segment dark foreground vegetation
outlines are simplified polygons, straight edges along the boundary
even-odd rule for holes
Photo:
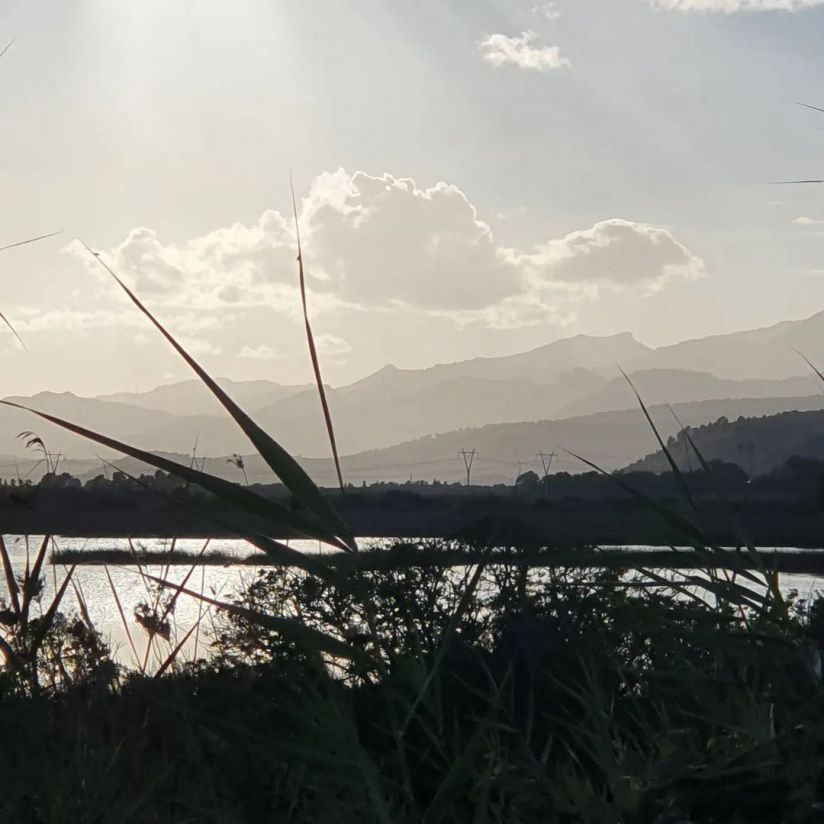
[[[630,587],[622,570],[543,570],[479,565],[460,573],[435,567],[353,573],[333,586],[303,572],[266,570],[217,615],[211,660],[174,661],[160,674],[126,672],[112,662],[104,641],[83,616],[56,612],[50,620],[6,621],[7,666],[0,680],[0,821],[85,824],[112,822],[423,822],[808,822],[824,816],[824,692],[821,681],[824,612],[820,601],[786,600],[744,578],[706,578],[700,594],[686,577],[669,582],[638,576]],[[298,617],[306,633],[286,635],[278,621]],[[158,614],[142,626],[164,630]]]

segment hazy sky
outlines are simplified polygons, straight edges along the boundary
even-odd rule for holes
[[[0,335],[3,394],[50,389],[90,393],[143,388],[188,376],[184,367],[72,241],[80,237],[107,257],[214,374],[304,383],[311,375],[300,321],[289,185],[291,171],[298,193],[315,328],[330,383],[349,382],[389,362],[404,367],[519,351],[571,334],[630,331],[652,345],[806,316],[824,308],[824,187],[771,186],[770,181],[824,176],[824,114],[795,106],[793,99],[824,107],[824,0],[790,0],[416,0],[1,0],[0,39],[16,41],[0,63],[2,175],[6,194],[0,202],[0,245],[59,229],[62,237],[0,254],[0,309],[13,321],[30,349],[23,353],[9,333]]]

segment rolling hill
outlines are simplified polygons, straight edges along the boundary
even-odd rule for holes
[[[770,417],[748,417],[736,420],[723,419],[691,428],[689,434],[702,456],[707,460],[721,460],[739,465],[752,477],[769,473],[783,466],[790,458],[799,457],[824,460],[824,411],[787,411]],[[677,432],[666,446],[680,468],[695,468],[698,460],[683,433]],[[666,457],[660,449],[633,463],[625,469],[655,472],[667,471],[669,467]]]

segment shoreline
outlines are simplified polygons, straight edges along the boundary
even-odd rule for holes
[[[702,569],[757,570],[760,562],[767,570],[790,573],[824,574],[824,550],[806,550],[802,549],[758,551],[758,564],[745,550],[703,553],[694,550],[622,549],[604,549],[582,548],[578,550],[492,550],[421,549],[410,545],[401,545],[388,549],[376,549],[353,553],[304,553],[308,558],[345,572],[364,571],[388,571],[412,566],[451,568],[485,563],[489,565],[524,566],[532,568],[599,568],[630,569],[653,568],[697,570]],[[144,552],[114,549],[110,550],[59,550],[52,554],[51,563],[62,565],[95,566],[227,566],[279,567],[284,565],[270,560],[262,553],[239,556],[215,552],[202,554],[184,551],[162,552],[154,551]]]

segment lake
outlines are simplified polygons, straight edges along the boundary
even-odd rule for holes
[[[106,567],[81,565],[76,568],[74,580],[96,628],[111,641],[118,660],[127,665],[134,664],[135,654],[142,660],[146,652],[147,634],[134,620],[135,607],[153,597],[143,577],[133,567],[113,566]],[[191,575],[186,588],[226,601],[255,577],[260,568],[248,565],[200,566]],[[194,598],[181,595],[172,617],[173,638],[182,638],[199,616],[204,618],[203,626],[211,627],[211,620],[207,607]],[[129,549],[130,540],[119,538],[57,538],[53,545],[62,550],[78,550]],[[6,535],[5,539],[15,570],[22,574],[28,557],[33,560],[40,545],[40,537]],[[779,579],[784,593],[796,588],[804,598],[824,587],[824,577],[786,573]],[[243,557],[257,552],[248,542],[236,539],[208,539],[208,550]],[[44,564],[45,586],[43,601],[46,609],[56,588],[65,577],[65,567]],[[144,568],[152,575],[161,576],[174,583],[180,583],[190,571],[188,566],[173,566],[167,569],[159,565]],[[131,539],[134,548],[160,553],[169,549],[170,539]],[[184,648],[187,657],[206,654],[203,633],[190,638]],[[196,554],[204,549],[205,539],[177,539],[176,549]],[[69,586],[62,608],[67,614],[78,610],[78,594]],[[158,639],[149,659],[161,662],[171,647]],[[315,541],[291,541],[290,546],[306,551],[317,552],[323,548]],[[113,584],[129,626],[128,635],[112,590]],[[377,539],[364,539],[360,544],[366,548]],[[627,546],[622,548],[637,550],[647,547]]]

